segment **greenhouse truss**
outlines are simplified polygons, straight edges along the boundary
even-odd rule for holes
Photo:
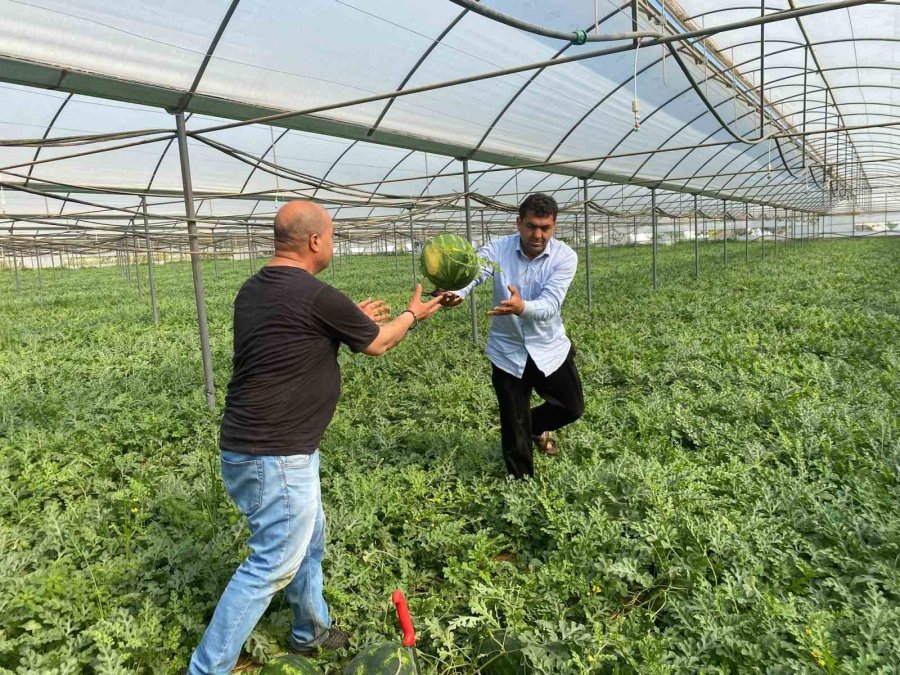
[[[556,2],[445,0],[318,0],[294,4],[249,0],[146,3],[93,0],[1,0],[5,29],[0,36],[0,78],[4,101],[0,122],[0,262],[7,269],[142,259],[149,267],[173,254],[191,253],[209,402],[212,394],[200,261],[203,256],[255,257],[271,249],[271,218],[281,202],[302,197],[326,205],[336,221],[337,254],[408,252],[433,233],[455,230],[477,244],[510,231],[520,199],[534,190],[554,194],[561,207],[559,235],[589,252],[593,246],[680,239],[778,238],[889,233],[889,214],[900,207],[896,194],[900,140],[900,3],[865,0],[808,3],[790,0],[739,6],[708,0],[568,0]]]
[[[900,6],[890,2],[774,2],[750,7],[702,0],[615,3],[608,0],[539,3],[505,0],[492,3],[384,1],[180,3],[3,1],[5,30],[0,34],[2,235],[4,261],[14,255],[123,249],[187,250],[189,216],[196,225],[195,249],[202,253],[270,246],[270,224],[279,201],[313,198],[332,210],[345,251],[410,249],[410,241],[449,228],[478,241],[509,228],[517,202],[535,189],[555,195],[562,206],[561,234],[600,243],[632,240],[654,220],[671,229],[691,225],[693,216],[737,229],[803,221],[824,233],[823,214],[860,214],[859,221],[885,220],[897,208]],[[184,122],[183,164],[178,132],[179,117]],[[185,186],[194,194],[186,210]]]

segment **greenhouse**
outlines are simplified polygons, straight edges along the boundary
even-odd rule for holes
[[[455,232],[477,249],[516,231],[520,203],[531,193],[550,194],[559,205],[555,236],[576,252],[579,266],[562,311],[584,384],[585,414],[563,432],[559,457],[538,457],[537,478],[521,483],[505,480],[487,342],[491,291],[481,287],[458,310],[443,310],[384,359],[340,352],[343,394],[322,444],[322,496],[328,518],[325,593],[335,616],[354,631],[350,649],[313,660],[322,673],[338,673],[369,644],[401,640],[390,592],[404,587],[418,634],[418,670],[423,673],[896,672],[900,669],[900,127],[900,3],[887,0],[775,0],[754,5],[707,0],[369,0],[135,2],[4,0],[0,45],[0,450],[3,617],[0,621],[0,673],[183,673],[231,574],[247,553],[245,524],[220,481],[218,436],[232,364],[234,295],[274,254],[273,217],[286,202],[305,199],[326,207],[334,222],[334,259],[319,278],[357,301],[383,297],[397,314],[423,276],[419,255],[429,238]],[[292,607],[278,595],[242,649],[239,671],[251,672],[283,653]],[[501,667],[478,659],[485,639],[494,641]]]

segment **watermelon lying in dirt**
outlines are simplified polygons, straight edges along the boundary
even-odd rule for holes
[[[420,266],[423,273],[437,288],[450,291],[464,288],[476,277],[483,264],[472,245],[462,237],[454,234],[445,233],[429,239],[424,244],[420,259]]]
[[[361,652],[344,668],[343,675],[416,675],[409,651],[398,643],[386,642],[380,644],[372,645]]]
[[[258,671],[258,675],[322,675],[323,671],[311,660],[300,655],[286,654],[275,658],[269,661],[263,668]]]

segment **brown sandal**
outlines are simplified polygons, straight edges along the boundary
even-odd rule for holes
[[[533,438],[537,448],[541,450],[545,454],[549,456],[555,456],[559,454],[559,448],[557,442],[550,434],[550,432],[545,432]]]

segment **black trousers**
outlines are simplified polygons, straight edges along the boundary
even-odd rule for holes
[[[573,347],[561,366],[549,376],[544,376],[529,356],[521,379],[509,374],[492,364],[492,383],[497,396],[500,414],[502,451],[508,472],[517,478],[534,475],[533,448],[533,436],[558,429],[580,418],[584,410],[583,389],[574,359],[575,351]],[[531,404],[532,391],[536,391],[545,402],[532,409]]]

